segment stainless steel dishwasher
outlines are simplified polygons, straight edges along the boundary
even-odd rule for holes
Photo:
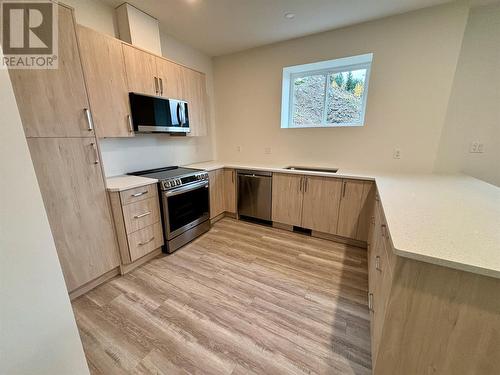
[[[238,186],[238,215],[245,217],[258,219],[262,220],[271,221],[272,185],[272,172],[245,170],[237,170]]]

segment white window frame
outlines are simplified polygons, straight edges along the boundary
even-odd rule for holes
[[[373,57],[373,53],[366,54],[313,63],[293,66],[283,68],[282,91],[281,124],[281,128],[326,128],[349,127],[359,127],[364,126],[370,76]],[[325,109],[323,112],[322,124],[293,125],[293,108],[294,102],[293,87],[292,83],[295,78],[305,75],[323,74],[326,75],[355,70],[366,69],[364,89],[361,106],[360,120],[354,122],[337,124],[326,122],[326,111],[327,89],[328,83],[325,84]]]

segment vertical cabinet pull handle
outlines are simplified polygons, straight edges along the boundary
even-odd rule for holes
[[[302,176],[300,179],[299,190],[299,192],[303,192],[303,183],[304,179]]]
[[[373,304],[373,293],[369,293],[368,296],[368,303],[369,311],[373,312],[374,311]]]
[[[346,191],[346,187],[347,181],[344,180],[343,182],[342,189],[342,198],[346,197],[345,196]]]
[[[158,96],[159,90],[158,78],[155,75],[154,80],[155,94],[157,94]]]
[[[306,193],[308,189],[308,178],[306,177],[304,177],[304,193]]]
[[[131,115],[129,115],[131,114],[127,115],[127,119],[129,128],[129,132],[132,133],[133,133],[134,129],[133,128],[133,124]]]
[[[87,120],[88,130],[89,131],[93,131],[94,129],[93,121],[91,113],[89,109],[88,108],[84,108],[84,112]]]
[[[386,237],[386,226],[387,225],[383,224],[381,226],[381,235],[382,237]]]
[[[231,174],[231,180],[234,185],[234,173],[235,175],[234,169]]]
[[[381,271],[382,271],[380,264],[380,256],[376,256],[375,260],[375,264],[376,270]]]
[[[160,95],[163,95],[163,82],[162,78],[159,78],[160,88]]]
[[[92,142],[91,144],[90,144],[94,151],[95,155],[95,159],[94,164],[99,164],[99,157],[96,144]]]

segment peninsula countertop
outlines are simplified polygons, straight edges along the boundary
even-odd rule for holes
[[[389,174],[349,170],[340,168],[337,173],[331,173],[289,170],[279,166],[211,161],[186,166],[209,171],[222,168],[262,170],[281,173],[287,173],[369,180],[375,181],[386,218],[395,254],[404,257],[492,277],[500,278],[500,188],[466,175],[417,174]]]

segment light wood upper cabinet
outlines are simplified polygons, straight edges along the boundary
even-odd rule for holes
[[[163,97],[177,99],[186,100],[183,78],[182,70],[186,69],[177,64],[161,58],[156,58],[157,77],[160,79],[160,93]]]
[[[94,137],[94,131],[90,130],[85,111],[89,106],[77,42],[73,15],[71,10],[59,4],[58,25],[58,68],[42,70],[9,70],[11,79],[26,137]]]
[[[127,80],[128,87],[128,91],[133,92],[151,95],[158,95],[159,91],[159,84],[157,80],[155,80],[157,70],[156,67],[156,56],[125,44],[122,44],[123,55],[124,57]]]
[[[94,139],[82,138],[29,138],[28,143],[39,185],[67,287],[70,292],[90,281],[117,267],[120,263],[112,221],[108,205],[104,183],[100,165],[96,164],[97,152]]]
[[[208,98],[206,90],[206,81],[205,74],[186,68],[182,68],[183,84],[185,91],[185,99],[188,103],[189,119],[191,132],[190,130],[189,136],[206,136],[208,132]]]
[[[224,212],[224,169],[217,169],[219,170],[210,171],[208,172],[209,176],[210,212],[210,220],[216,217]]]
[[[236,213],[237,208],[236,195],[236,171],[233,169],[224,169],[224,211],[231,213]]]
[[[302,227],[326,233],[335,234],[337,229],[338,216],[340,201],[342,186],[342,181],[338,179],[327,178],[323,177],[305,177],[302,217]]]
[[[338,226],[337,231],[337,235],[349,238],[356,238],[357,236],[358,223],[361,211],[361,204],[363,196],[364,181],[356,180],[343,180],[343,184],[340,204]]]
[[[272,221],[295,226],[301,226],[302,222],[302,208],[303,200],[302,185],[303,177],[298,175],[274,173],[272,179]]]
[[[124,60],[122,50],[122,44],[119,40],[85,27],[77,26],[82,61],[96,132],[98,137],[129,137],[134,135],[130,115],[128,91]]]

